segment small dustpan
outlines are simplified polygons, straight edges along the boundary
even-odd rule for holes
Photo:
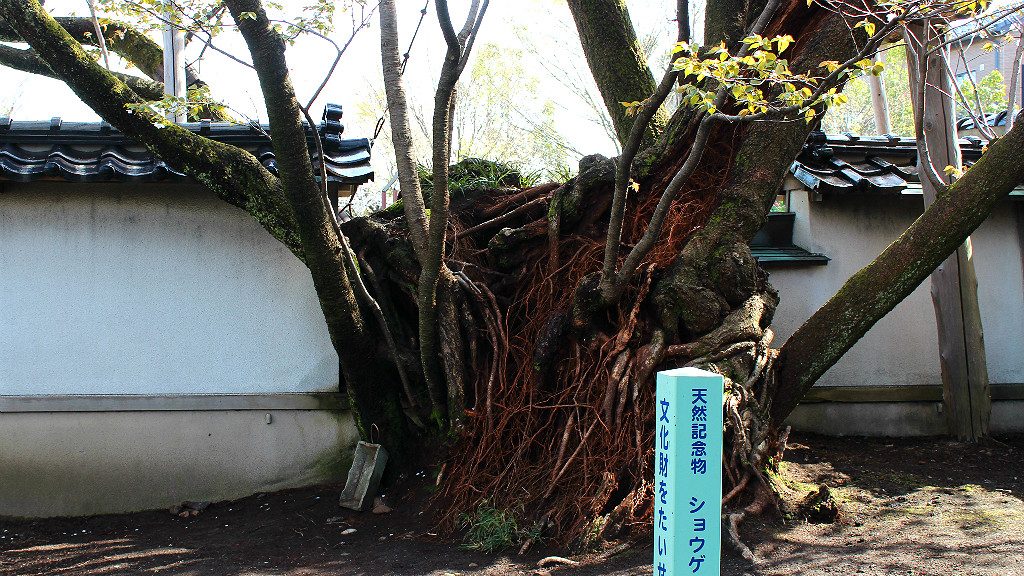
[[[359,511],[366,511],[372,507],[388,457],[387,451],[380,444],[376,444],[359,441],[356,446],[351,467],[348,473],[346,484],[341,493],[339,503],[343,507]]]

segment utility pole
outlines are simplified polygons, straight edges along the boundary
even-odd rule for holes
[[[892,131],[887,100],[885,89],[885,84],[882,75],[874,75],[868,74],[867,81],[870,91],[871,99],[874,115],[876,129],[878,134],[890,134]],[[878,61],[884,62],[884,52],[880,51],[875,55]]]
[[[175,24],[179,21],[179,15],[170,0],[164,0],[164,15],[166,20],[163,30],[163,53],[165,94],[172,97],[183,99],[187,97],[184,49],[184,30]],[[184,107],[176,107],[167,113],[168,120],[179,123],[187,121],[187,115]]]

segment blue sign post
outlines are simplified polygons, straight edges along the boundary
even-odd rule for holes
[[[657,373],[654,481],[654,576],[678,576],[695,574],[699,576],[721,576],[721,521],[724,381],[721,375],[694,368],[680,368]]]

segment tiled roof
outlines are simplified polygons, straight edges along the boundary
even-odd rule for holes
[[[811,265],[826,265],[830,260],[827,256],[810,252],[805,249],[795,245],[785,246],[758,246],[750,245],[751,253],[760,264],[765,267],[780,266],[789,266],[802,264]]]
[[[809,189],[822,194],[857,193],[899,194],[912,184],[920,182],[917,172],[917,150],[915,139],[888,135],[880,136],[830,135],[815,131],[809,137],[797,159],[791,166],[792,175]],[[970,166],[981,157],[983,143],[980,139],[968,137],[960,140],[964,164]]]
[[[1004,110],[997,113],[989,113],[984,115],[985,124],[990,127],[1005,127],[1008,114],[1008,110]],[[956,126],[958,130],[968,130],[976,128],[976,123],[973,118],[968,117],[958,120]]]
[[[18,181],[53,180],[73,182],[150,182],[184,179],[185,175],[105,123],[62,122],[58,117],[48,122],[14,121],[8,118],[0,118],[0,180]],[[342,139],[341,106],[329,105],[324,109],[323,122],[317,127],[323,144],[328,181],[337,184],[363,184],[374,177],[370,162],[371,145],[369,139]],[[252,153],[272,173],[277,173],[277,164],[270,140],[266,135],[270,127],[204,122],[182,124],[185,128],[214,140],[238,146]],[[308,129],[310,133],[310,150],[314,150],[312,131]]]
[[[829,263],[829,258],[821,254],[814,253],[793,244],[793,229],[795,214],[791,212],[770,212],[767,218],[765,224],[750,242],[750,248],[753,255],[762,266],[823,265]]]

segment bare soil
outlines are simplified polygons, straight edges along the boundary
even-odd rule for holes
[[[742,532],[760,560],[754,567],[729,550],[724,555],[724,576],[838,575],[895,576],[1024,576],[1024,438],[1004,438],[984,446],[963,445],[943,439],[907,440],[845,438],[793,435],[781,476],[794,501],[823,483],[831,487],[841,506],[841,519],[835,524],[808,524],[776,517],[746,524]],[[37,520],[0,519],[0,575],[106,574],[351,576],[406,575],[535,575],[537,560],[560,551],[539,550],[520,556],[514,552],[486,554],[465,549],[459,541],[439,536],[415,491],[390,503],[395,512],[379,515],[346,511],[337,506],[338,486],[280,492],[215,504],[196,517],[184,519],[162,511],[92,517]],[[598,551],[572,558],[582,564],[555,569],[556,574],[632,576],[650,574],[651,543],[642,540],[614,556]]]

